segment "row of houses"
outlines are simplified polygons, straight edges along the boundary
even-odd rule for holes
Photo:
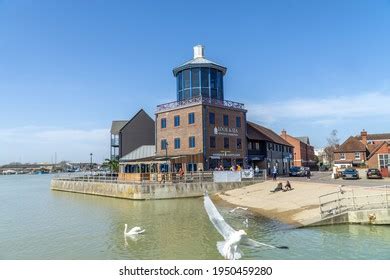
[[[377,168],[381,171],[383,176],[389,176],[390,156],[390,133],[374,134],[368,134],[368,132],[363,129],[359,136],[351,136],[334,151],[334,165],[341,168],[352,167]]]
[[[173,69],[173,74],[176,79],[177,89],[175,101],[157,106],[154,117],[149,116],[142,108],[129,120],[113,121],[111,129],[111,158],[120,160],[120,173],[125,177],[132,177],[132,174],[169,171],[176,172],[181,169],[187,172],[191,171],[210,170],[221,168],[227,169],[238,166],[246,168],[250,167],[270,170],[276,166],[280,174],[287,174],[291,165],[315,167],[314,148],[310,144],[309,137],[293,137],[284,130],[279,134],[259,124],[247,120],[247,111],[242,103],[225,99],[223,78],[228,68],[204,58],[204,47],[199,45],[194,47],[194,57],[189,61]]]

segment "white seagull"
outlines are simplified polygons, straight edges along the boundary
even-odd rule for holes
[[[240,230],[236,231],[228,224],[226,222],[217,209],[206,192],[204,198],[204,203],[205,209],[208,215],[210,220],[219,233],[224,237],[225,241],[217,242],[217,247],[220,254],[226,259],[233,260],[241,258],[243,254],[239,247],[241,245],[251,247],[265,247],[283,249],[289,249],[285,246],[274,246],[258,242],[249,238],[244,230]]]
[[[237,207],[229,211],[230,213],[234,213],[236,210],[240,209],[246,211],[248,210],[248,208],[240,207],[241,206]]]
[[[141,229],[140,227],[133,227],[131,230],[127,231],[128,226],[129,225],[125,224],[124,235],[127,236],[132,236],[144,233],[145,231],[145,229]]]

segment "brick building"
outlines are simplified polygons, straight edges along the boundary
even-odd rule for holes
[[[376,134],[369,134],[364,129],[360,134],[360,136],[351,136],[342,144],[338,148],[334,153],[335,165],[341,167],[346,167],[350,166],[359,167],[377,168],[380,169],[383,175],[388,176],[390,161],[390,133]]]
[[[296,166],[300,166],[313,168],[316,164],[315,159],[314,147],[310,145],[310,141],[308,137],[307,136],[301,137],[294,137],[288,134],[287,134],[286,130],[283,130],[280,135],[287,142],[294,147],[293,158],[293,165]]]
[[[177,101],[157,106],[156,115],[156,157],[169,159],[169,169],[173,171],[182,168],[187,171],[191,171],[212,169],[222,164],[226,169],[234,164],[243,165],[247,153],[246,144],[246,111],[243,104],[224,99],[223,84],[223,77],[226,72],[226,68],[205,58],[203,46],[195,46],[193,59],[174,69],[173,73],[177,80]]]
[[[257,166],[261,169],[267,169],[269,174],[274,166],[277,167],[279,174],[287,174],[292,164],[292,156],[294,147],[272,130],[251,122],[247,122],[248,162],[253,168]]]

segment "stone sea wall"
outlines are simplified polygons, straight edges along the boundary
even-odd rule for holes
[[[51,189],[57,191],[61,191],[86,194],[136,200],[157,199],[166,199],[179,198],[198,197],[202,196],[206,190],[211,194],[218,192],[225,191],[253,184],[254,182],[249,181],[245,182],[219,183],[210,182],[194,183],[168,183],[164,184],[148,183],[139,184],[133,183],[128,183],[94,182],[52,179],[51,184]]]

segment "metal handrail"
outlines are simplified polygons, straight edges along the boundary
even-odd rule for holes
[[[221,107],[238,109],[242,110],[246,110],[244,104],[237,102],[226,100],[221,100],[205,97],[199,96],[190,99],[186,99],[184,100],[171,102],[163,104],[157,106],[156,111],[156,112],[160,112],[174,109],[188,106],[196,104],[206,104],[213,105]]]
[[[390,207],[389,200],[389,196],[390,194],[387,189],[390,186],[384,185],[385,192],[376,194],[362,195],[355,195],[354,191],[343,191],[333,192],[319,197],[319,202],[320,214],[322,218],[330,217],[336,215],[341,214],[353,210],[357,210],[368,209],[366,210],[388,208]],[[337,194],[337,198],[333,198],[327,201],[323,201],[324,198],[333,196]],[[366,201],[362,201],[363,198]],[[347,195],[344,194],[347,193]]]
[[[65,181],[71,181],[94,182],[110,183],[123,184],[137,184],[142,185],[147,183],[148,185],[153,184],[159,185],[163,184],[182,183],[191,183],[214,182],[213,171],[198,171],[196,172],[189,172],[185,173],[181,176],[177,173],[139,173],[141,180],[122,180],[115,176],[109,176],[105,174],[90,174],[86,173],[78,174],[71,173],[71,174],[64,173],[55,175],[52,180]],[[266,180],[266,171],[261,169],[259,176],[253,176],[253,178],[247,179],[242,178],[242,181],[249,181],[258,182]],[[156,179],[150,179],[154,175]],[[131,174],[130,172],[125,174]]]

